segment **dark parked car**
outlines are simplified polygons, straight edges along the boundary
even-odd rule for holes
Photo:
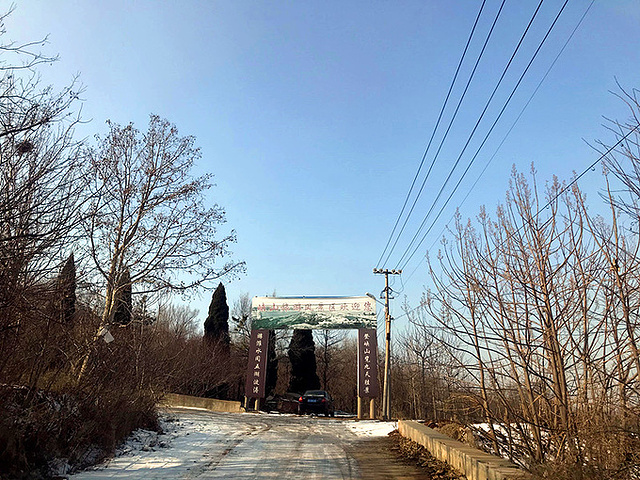
[[[308,390],[299,399],[298,412],[299,414],[312,413],[324,414],[326,416],[334,416],[334,410],[333,401],[328,392],[321,390]]]

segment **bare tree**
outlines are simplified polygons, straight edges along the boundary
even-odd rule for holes
[[[218,227],[225,222],[224,210],[216,204],[207,208],[204,193],[210,186],[210,175],[192,178],[191,170],[200,153],[193,137],[180,137],[175,126],[157,116],[151,115],[147,132],[141,132],[130,124],[124,127],[109,122],[109,134],[98,138],[98,145],[87,152],[90,167],[92,202],[85,226],[85,231],[89,241],[89,253],[104,286],[104,306],[101,318],[101,327],[112,324],[117,299],[123,286],[117,281],[128,268],[135,294],[173,291],[186,292],[198,287],[213,287],[212,282],[224,276],[242,271],[245,264],[226,260],[229,245],[236,240],[234,231],[220,237]]]
[[[532,169],[531,181],[514,171],[505,203],[499,206],[493,219],[482,209],[477,224],[457,220],[452,233],[453,241],[444,241],[438,265],[431,268],[435,288],[424,299],[431,317],[457,340],[460,363],[469,381],[468,395],[482,411],[487,426],[478,431],[491,449],[530,467],[543,465],[551,459],[568,467],[597,472],[597,478],[611,478],[638,468],[638,462],[630,459],[637,448],[634,439],[640,427],[637,408],[640,403],[637,318],[640,307],[640,286],[638,274],[639,235],[620,226],[621,208],[633,213],[633,205],[622,205],[608,184],[604,196],[610,205],[612,226],[589,214],[584,196],[575,185],[570,190],[555,179],[547,185],[544,195],[539,192]],[[417,358],[432,342],[427,338],[407,338],[407,349]]]
[[[157,324],[162,325],[162,327],[172,333],[173,336],[180,341],[192,338],[199,337],[197,320],[198,314],[198,310],[192,309],[187,306],[169,303],[161,306],[158,311],[158,315]]]
[[[393,398],[400,403],[395,408],[414,418],[426,418],[436,421],[440,420],[444,412],[442,407],[456,389],[460,370],[455,339],[431,319],[424,301],[416,308],[411,308],[405,300],[403,309],[409,322],[408,326],[398,337],[399,347],[397,357],[396,376],[400,370],[404,381],[393,381],[394,388],[404,390],[394,392]]]
[[[321,330],[315,332],[317,368],[322,388],[329,391],[332,391],[332,382],[335,377],[334,372],[336,370],[335,357],[339,345],[344,342],[346,336],[346,332],[341,330]]]
[[[0,362],[0,373],[10,362],[19,362],[22,353],[38,363],[32,372],[24,366],[14,369],[30,377],[30,384],[36,383],[42,370],[43,352],[47,350],[50,340],[43,338],[60,319],[46,301],[57,294],[56,284],[52,283],[77,236],[85,196],[84,169],[80,143],[73,139],[74,126],[78,123],[79,101],[75,82],[60,92],[41,85],[34,67],[41,63],[56,60],[35,50],[43,41],[18,44],[4,41],[5,30],[4,22],[11,11],[0,16],[0,350],[20,352],[12,358],[6,355]],[[18,346],[23,340],[30,342],[31,351],[22,351]]]
[[[78,116],[72,107],[77,101],[82,89],[75,78],[66,89],[56,93],[52,87],[42,87],[36,69],[39,65],[57,61],[58,57],[44,54],[37,49],[47,43],[48,38],[22,43],[4,40],[6,30],[5,21],[12,13],[15,7],[0,15],[0,37],[3,41],[0,45],[0,138],[22,134],[26,135],[23,139],[23,149],[29,149],[28,134],[64,120],[77,122]]]
[[[489,438],[494,448],[516,459],[523,454],[534,462],[542,462],[549,455],[577,460],[581,457],[577,431],[575,399],[585,368],[584,332],[589,332],[593,323],[588,313],[593,306],[594,266],[579,225],[583,217],[572,196],[580,197],[579,190],[559,196],[564,186],[555,180],[549,184],[545,197],[540,198],[535,182],[531,186],[522,175],[514,172],[505,204],[499,207],[494,221],[483,211],[479,217],[481,229],[478,233],[470,224],[456,223],[454,248],[444,250],[441,263],[443,275],[436,276],[437,294],[431,297],[430,312],[464,345],[464,354],[474,360],[466,363],[469,374],[479,386],[477,400],[490,427]],[[513,440],[521,439],[516,448]],[[548,206],[541,215],[543,205]]]
[[[231,334],[232,338],[242,351],[247,351],[249,346],[249,341],[251,333],[251,298],[249,293],[242,293],[240,297],[233,302],[231,313],[231,319],[234,325]]]
[[[615,94],[628,106],[629,117],[625,122],[612,119],[608,119],[607,127],[613,134],[616,141],[611,146],[603,142],[598,142],[604,152],[606,166],[623,184],[626,196],[621,194],[611,197],[616,207],[627,213],[638,228],[640,228],[640,115],[640,90],[634,89],[628,93],[619,85],[620,93]]]

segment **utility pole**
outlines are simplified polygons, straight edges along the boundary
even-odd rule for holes
[[[390,399],[390,388],[389,384],[390,374],[390,362],[391,330],[391,317],[389,313],[389,294],[390,290],[389,285],[389,275],[400,275],[403,270],[397,270],[377,269],[373,268],[373,274],[385,274],[385,287],[384,291],[385,295],[385,332],[386,336],[385,343],[385,355],[384,378],[383,394],[382,417],[383,420],[388,420],[391,418]]]

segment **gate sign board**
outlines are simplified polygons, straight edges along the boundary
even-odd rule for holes
[[[378,396],[379,392],[377,354],[377,343],[376,330],[372,329],[358,329],[358,396],[365,398],[373,398]]]
[[[354,297],[253,297],[252,302],[252,327],[262,329],[349,329],[366,328],[373,329],[377,326],[375,301],[366,296],[356,296]]]
[[[246,384],[245,385],[245,396],[251,398],[265,398],[266,376],[268,350],[269,330],[252,330],[251,335],[249,349],[249,355]]]

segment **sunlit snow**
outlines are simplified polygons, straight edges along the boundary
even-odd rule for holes
[[[345,452],[345,448],[361,439],[386,435],[396,427],[395,422],[363,421],[301,417],[289,415],[216,413],[197,409],[167,411],[161,418],[164,434],[137,430],[119,449],[115,458],[95,468],[70,476],[73,480],[191,478],[279,478],[283,468],[304,478],[348,478],[358,467]]]

